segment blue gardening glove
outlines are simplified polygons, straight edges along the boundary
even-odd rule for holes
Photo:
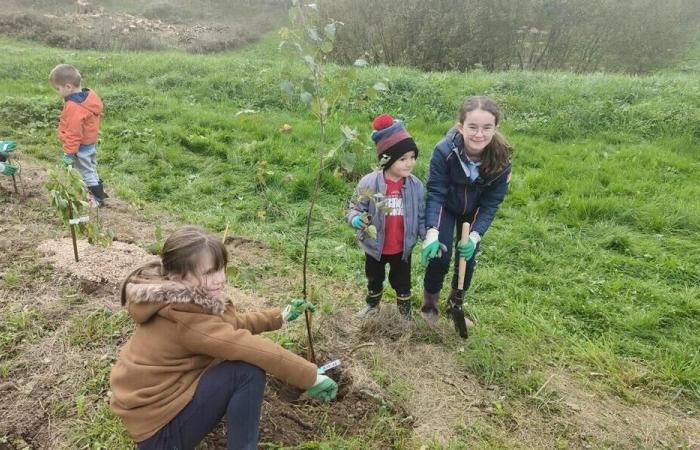
[[[365,225],[360,215],[356,215],[351,221],[351,225],[356,229],[362,229]]]
[[[472,231],[469,235],[468,240],[464,243],[461,242],[457,244],[457,250],[460,257],[468,261],[472,258],[477,245],[480,241],[481,237],[476,231]]]
[[[366,228],[371,222],[371,217],[366,212],[361,214],[357,215],[351,220],[351,224],[355,229],[362,230]]]
[[[12,164],[0,162],[0,172],[4,175],[11,176],[15,174],[17,170],[17,166]]]
[[[67,154],[64,154],[61,159],[61,160],[65,167],[72,167],[75,161],[75,157]]]
[[[318,373],[316,381],[314,385],[305,392],[311,397],[325,402],[329,402],[337,396],[338,387],[334,380],[325,375]]]
[[[16,142],[11,140],[7,141],[0,141],[0,153],[1,155],[6,157],[12,152],[16,149]]]
[[[302,314],[307,310],[314,312],[317,307],[310,302],[300,299],[293,299],[284,309],[282,312],[282,317],[284,322],[287,322],[295,320]]]
[[[421,253],[421,263],[425,266],[427,266],[430,259],[442,257],[443,252],[447,252],[447,247],[438,241],[439,231],[435,228],[429,228],[426,234],[426,237],[423,243]]]

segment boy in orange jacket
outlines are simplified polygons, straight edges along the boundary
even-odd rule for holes
[[[100,117],[103,110],[103,103],[97,94],[93,91],[81,88],[81,76],[77,69],[71,65],[65,64],[59,64],[50,73],[49,80],[59,95],[64,98],[64,106],[62,110],[58,127],[58,136],[61,141],[64,153],[61,161],[67,166],[73,166],[79,171],[88,189],[91,193],[97,205],[101,207],[108,196],[104,191],[103,184],[96,170],[96,145],[99,133]]]

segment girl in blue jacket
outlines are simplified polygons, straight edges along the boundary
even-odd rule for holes
[[[447,311],[455,320],[455,326],[462,336],[466,337],[466,328],[474,323],[463,312],[464,292],[468,291],[475,267],[475,257],[482,237],[490,225],[507,192],[510,179],[512,148],[497,130],[500,119],[500,110],[493,100],[484,96],[474,96],[466,99],[460,110],[459,121],[436,146],[431,159],[427,184],[426,223],[427,232],[421,253],[421,261],[427,267],[424,279],[424,303],[420,312],[429,324],[434,324],[438,316],[437,303],[444,279],[449,269],[454,240],[457,255],[455,259],[452,289],[447,302]],[[463,291],[457,291],[458,265],[460,257],[468,261]],[[471,230],[468,241],[463,245],[459,244],[463,222],[471,223]]]

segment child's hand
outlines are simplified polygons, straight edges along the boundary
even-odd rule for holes
[[[351,221],[351,225],[356,229],[361,230],[367,227],[371,222],[371,218],[366,212],[355,216]]]
[[[473,231],[469,234],[469,238],[465,244],[461,243],[461,242],[457,244],[457,250],[460,257],[468,261],[472,258],[477,245],[480,241],[481,237],[476,231]]]
[[[329,402],[337,396],[338,387],[334,380],[323,374],[317,374],[317,378],[315,384],[307,390],[307,394],[311,397],[325,402]]]
[[[295,320],[302,314],[307,310],[314,312],[317,307],[310,302],[300,299],[293,299],[284,309],[282,312],[282,317],[284,322],[287,322]]]
[[[362,229],[365,225],[360,215],[356,215],[351,221],[351,225],[356,229]]]
[[[13,165],[14,164],[4,163],[0,162],[0,173],[7,176],[11,176],[15,174],[17,170],[17,166]]]
[[[16,143],[17,142],[9,140],[11,141],[0,141],[0,155],[7,157],[8,155],[16,149]]]
[[[442,257],[443,252],[448,251],[445,245],[439,242],[438,238],[439,236],[439,231],[435,228],[431,228],[427,231],[425,240],[423,243],[421,253],[421,261],[422,265],[427,266],[430,259]]]
[[[72,167],[75,161],[75,157],[67,154],[64,154],[61,159],[61,160],[65,167]]]

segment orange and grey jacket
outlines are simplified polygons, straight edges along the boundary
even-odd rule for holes
[[[97,142],[100,124],[100,116],[103,110],[103,103],[99,97],[95,92],[84,88],[82,92],[65,97],[64,102],[64,106],[60,118],[58,128],[58,135],[63,147],[64,154],[73,155],[77,153],[81,144],[94,144]]]

